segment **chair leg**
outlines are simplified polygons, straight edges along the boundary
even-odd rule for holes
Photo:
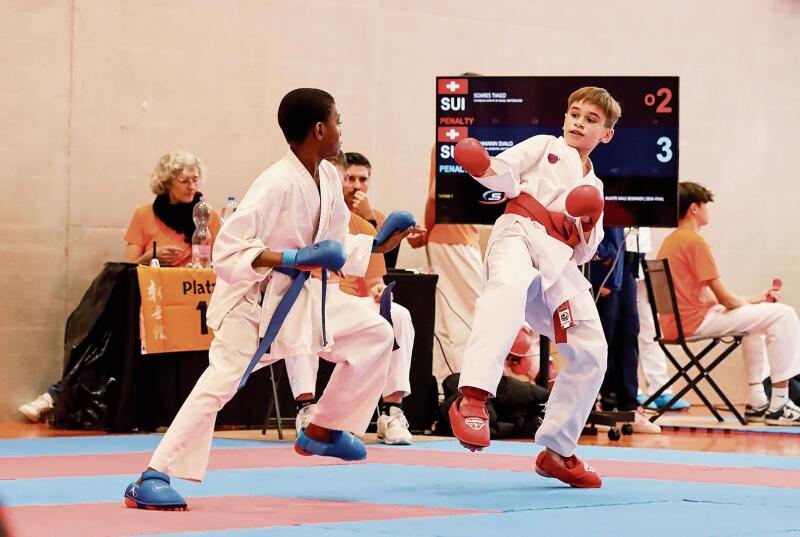
[[[265,436],[274,408],[276,412],[276,421],[278,433],[278,438],[282,440],[283,436],[281,417],[278,395],[278,383],[275,378],[273,364],[268,365],[272,390],[272,397],[269,401],[263,427],[261,433]]]
[[[739,346],[741,340],[737,340],[728,346],[726,350],[715,359],[703,372],[706,380],[723,402],[723,403],[739,422],[743,425],[747,424],[746,420],[736,408],[709,374],[718,365],[734,350]]]
[[[706,407],[712,414],[719,423],[725,420],[714,406],[702,392],[697,385],[701,379],[706,378],[708,381],[708,370],[702,364],[700,360],[710,352],[720,341],[714,340],[695,356],[688,347],[683,346],[684,351],[689,359],[689,363],[685,367],[680,369],[678,375],[682,375],[686,379],[687,385],[676,394],[668,405],[682,397],[691,389],[699,396]],[[696,367],[700,373],[696,377],[691,378],[688,373],[691,367]]]
[[[281,415],[278,393],[278,386],[275,377],[274,373],[273,364],[269,364],[270,377],[271,385],[272,385],[273,399],[276,412],[276,419],[278,434],[278,438],[283,441],[283,435]]]
[[[689,380],[687,385],[675,394],[673,398],[669,403],[670,405],[682,397],[691,389],[698,393],[702,393],[696,385],[705,376],[701,373],[694,378]],[[723,422],[724,419],[719,412],[703,394],[702,399],[705,405],[718,422]]]
[[[746,425],[746,421],[709,374],[740,344],[740,340],[731,344],[706,368],[698,360],[719,342],[716,340],[710,344],[695,358],[687,349],[685,349],[693,364],[699,369],[700,374],[690,381],[692,385],[697,384],[701,379],[705,379],[721,399],[727,408],[742,425]],[[724,421],[716,408],[709,404],[706,405],[719,422]],[[691,386],[686,386],[675,396],[678,398],[688,391]]]
[[[274,408],[275,398],[273,394],[273,397],[269,400],[267,409],[263,426],[261,433],[265,436]],[[273,392],[274,394],[274,389]]]
[[[692,360],[693,355],[689,354],[690,358],[690,363],[684,368],[677,367],[678,371],[678,375],[682,376],[687,383],[690,383],[690,378],[688,372],[692,365],[701,368],[700,359],[712,348],[717,345],[714,343],[708,346],[696,357]],[[695,384],[691,387],[707,408],[711,409],[713,406],[704,394],[699,389]],[[679,396],[668,403],[667,408],[679,399]],[[715,413],[713,409],[711,413]]]
[[[685,366],[681,366],[680,364],[665,347],[661,344],[662,349],[675,368],[677,369],[677,373],[663,386],[649,398],[645,402],[643,406],[647,406],[668,389],[681,378],[685,379],[687,383],[686,387],[678,392],[669,402],[660,409],[658,409],[655,415],[650,418],[650,422],[654,422],[676,402],[691,389],[696,393],[703,403],[715,417],[719,421],[723,421],[722,417],[703,393],[697,386],[697,380],[692,380],[688,373],[693,366],[702,369],[702,367],[699,363],[699,359],[689,352],[686,353],[690,360]],[[717,343],[711,343],[699,356],[703,356]]]

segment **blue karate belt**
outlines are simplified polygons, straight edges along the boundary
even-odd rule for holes
[[[384,318],[393,327],[393,323],[391,315],[391,309],[392,299],[391,294],[396,282],[392,282],[386,286],[381,295],[380,301],[379,312],[380,316]],[[395,337],[393,344],[392,352],[400,348]]]
[[[245,371],[237,391],[242,390],[253,370],[264,354],[268,352],[289,312],[294,304],[311,272],[282,267],[272,269],[292,278],[292,282],[275,310],[258,347]],[[321,271],[322,287],[322,294],[321,309],[323,340],[323,346],[328,346],[325,315],[327,282],[327,270],[323,267]]]

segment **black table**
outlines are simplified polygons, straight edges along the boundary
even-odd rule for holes
[[[208,364],[208,351],[182,352],[142,355],[139,337],[140,294],[135,264],[107,263],[87,291],[68,321],[65,336],[65,380],[68,385],[60,397],[54,415],[56,427],[103,429],[114,432],[151,431],[170,424],[181,405]],[[386,279],[396,281],[395,300],[411,311],[416,333],[411,372],[412,395],[405,399],[404,407],[413,430],[429,429],[435,412],[436,388],[432,381],[431,362],[433,338],[434,298],[437,276],[393,271]],[[267,367],[252,375],[247,384],[222,410],[217,417],[217,426],[257,427],[262,424],[272,393]],[[280,382],[279,387],[282,417],[294,418],[295,410],[288,382]],[[319,384],[326,383],[333,366],[321,360]],[[274,365],[278,378],[285,369],[281,361]]]

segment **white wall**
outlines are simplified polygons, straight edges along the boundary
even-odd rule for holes
[[[315,1],[211,0],[3,0],[0,4],[0,56],[5,73],[0,82],[0,180],[5,194],[0,202],[2,304],[0,308],[0,354],[6,367],[0,381],[0,419],[14,417],[16,405],[35,396],[60,375],[64,321],[104,261],[121,257],[123,233],[134,207],[152,201],[146,182],[157,157],[180,147],[197,152],[211,170],[204,191],[218,207],[228,194],[242,195],[253,177],[287,150],[274,118],[280,97],[293,87],[316,86],[332,92],[344,117],[344,149],[364,152],[374,163],[373,205],[385,210],[403,206],[422,216],[434,122],[434,77],[470,70],[489,75],[677,75],[681,77],[681,177],[705,183],[717,196],[708,235],[727,283],[744,293],[760,289],[778,275],[786,282],[785,301],[800,307],[800,256],[797,235],[800,219],[793,207],[800,195],[795,172],[800,76],[800,3],[795,0],[755,0],[675,1],[664,5],[632,0],[554,2],[453,0],[429,1],[323,0]],[[406,266],[422,266],[421,253],[402,250],[400,261]]]

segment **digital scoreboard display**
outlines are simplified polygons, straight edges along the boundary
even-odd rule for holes
[[[453,149],[460,139],[471,137],[479,140],[492,157],[532,136],[543,134],[561,137],[568,96],[582,86],[604,87],[621,105],[623,117],[616,123],[614,138],[607,144],[599,144],[590,155],[596,174],[604,184],[605,208],[604,225],[611,227],[633,226],[672,227],[677,226],[679,78],[675,77],[620,76],[616,77],[532,77],[437,77],[436,118],[436,223],[491,224],[505,211],[505,197],[500,193],[488,190],[470,177],[453,159]]]

